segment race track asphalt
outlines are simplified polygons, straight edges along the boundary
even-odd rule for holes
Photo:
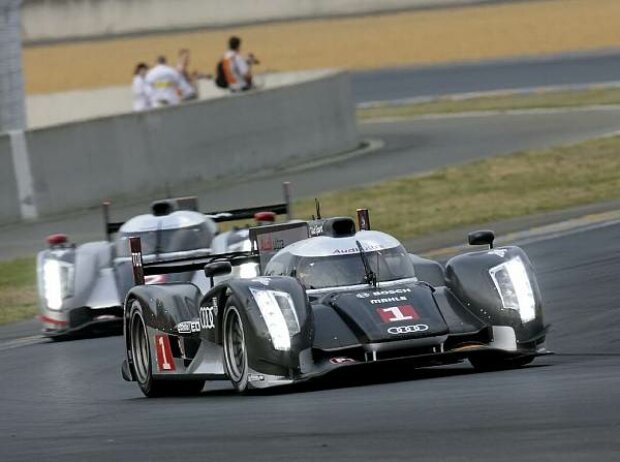
[[[518,370],[477,374],[465,365],[421,370],[374,371],[325,380],[302,388],[244,396],[235,395],[226,384],[209,383],[201,396],[194,398],[144,399],[135,384],[123,383],[118,369],[123,355],[122,336],[0,349],[1,376],[0,387],[0,444],[3,460],[48,460],[79,461],[120,460],[287,461],[291,460],[386,461],[615,461],[620,455],[620,335],[620,304],[617,293],[620,264],[620,222],[576,229],[565,234],[539,237],[523,245],[535,265],[545,305],[546,321],[552,324],[547,346],[558,354],[537,359],[531,366]]]
[[[257,177],[213,186],[201,184],[189,189],[170,191],[174,195],[198,194],[202,210],[220,210],[278,202],[282,200],[281,185],[282,181],[292,181],[294,197],[311,197],[326,191],[342,190],[353,186],[367,184],[399,176],[424,172],[448,165],[462,163],[481,158],[528,149],[575,142],[620,130],[620,107],[565,111],[524,111],[513,113],[497,113],[473,115],[461,115],[394,122],[361,124],[362,139],[380,140],[385,143],[382,148],[357,157],[307,167],[303,170],[269,172]],[[51,220],[22,225],[0,227],[0,260],[36,253],[43,244],[46,235],[65,231],[77,243],[103,239],[102,217],[99,208]],[[113,219],[125,219],[146,211],[150,202],[159,197],[148,197],[136,204],[122,207],[112,205]]]
[[[620,81],[620,50],[609,50],[596,53],[577,53],[538,57],[494,60],[425,66],[406,67],[358,72],[352,72],[353,93],[356,102],[386,101],[416,97],[516,89],[536,87],[586,85]]]

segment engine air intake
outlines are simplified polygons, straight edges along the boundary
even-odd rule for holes
[[[323,225],[323,234],[328,236],[337,237],[349,237],[355,235],[356,229],[354,220],[348,217],[336,217],[334,218],[327,219]]]

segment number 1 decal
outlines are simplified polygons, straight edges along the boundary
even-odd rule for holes
[[[155,335],[156,348],[158,369],[160,372],[165,371],[174,371],[175,367],[174,360],[172,356],[168,335]]]

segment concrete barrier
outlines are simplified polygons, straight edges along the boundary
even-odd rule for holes
[[[458,5],[506,0],[272,0],[268,1],[244,0],[105,0],[22,0],[22,33],[25,43],[31,42],[105,36],[152,31],[235,25],[277,20],[338,16],[400,10],[410,8]]]
[[[17,185],[15,177],[15,170],[13,160],[11,141],[8,134],[0,134],[0,223],[5,222],[12,222],[20,219],[21,217]]]
[[[103,198],[163,193],[167,188],[190,182],[242,175],[300,160],[306,160],[355,148],[358,142],[349,76],[343,72],[326,71],[313,79],[297,84],[161,109],[30,130],[26,134],[35,203],[40,217],[98,204]],[[11,214],[3,210],[3,216]]]
[[[54,93],[29,95],[26,97],[27,119],[27,128],[40,128],[70,122],[121,114],[132,111],[132,98],[131,81],[128,85],[85,90],[77,90]],[[266,89],[302,82],[323,75],[323,71],[300,71],[265,74],[259,74],[255,76],[255,82]],[[200,99],[204,100],[217,98],[230,95],[229,91],[218,88],[212,80],[200,79],[198,83]]]

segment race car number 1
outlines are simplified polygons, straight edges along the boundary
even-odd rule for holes
[[[164,335],[155,335],[156,350],[157,362],[159,371],[174,371],[175,367],[168,336]]]

